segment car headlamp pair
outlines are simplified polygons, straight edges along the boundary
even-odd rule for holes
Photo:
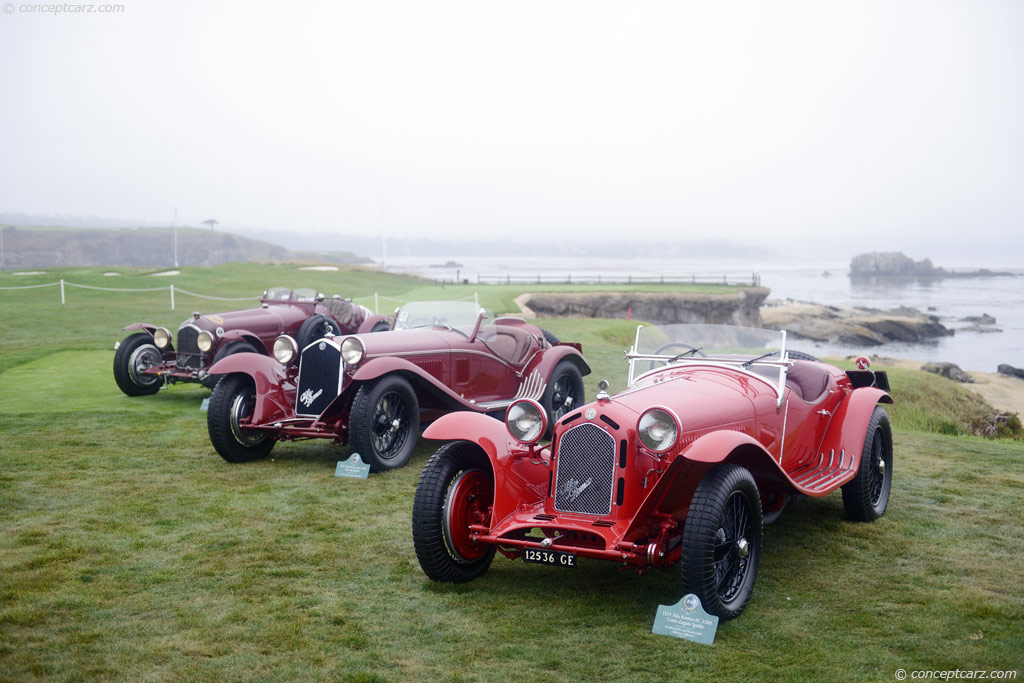
[[[290,335],[281,335],[274,341],[273,350],[274,357],[282,364],[287,364],[293,361],[297,356],[299,351],[295,340]],[[365,347],[362,341],[357,337],[348,337],[341,343],[341,354],[345,363],[350,366],[358,364],[363,358],[365,354]]]

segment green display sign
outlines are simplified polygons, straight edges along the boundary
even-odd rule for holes
[[[665,635],[688,640],[707,645],[713,644],[719,618],[705,612],[698,597],[693,594],[687,594],[675,605],[659,605],[652,632],[656,634]]]
[[[335,477],[367,479],[369,473],[370,465],[362,460],[358,453],[353,453],[348,460],[337,462]]]

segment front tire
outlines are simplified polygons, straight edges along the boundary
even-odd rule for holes
[[[128,396],[150,395],[156,393],[164,382],[160,376],[143,373],[146,368],[163,363],[163,356],[148,333],[140,332],[128,336],[118,347],[115,353],[113,364],[113,372],[116,384]]]
[[[691,501],[683,533],[681,565],[683,592],[696,594],[706,611],[723,619],[733,619],[742,612],[752,594],[757,572],[762,541],[762,523],[761,504],[756,482],[747,469],[731,464],[722,464],[712,469],[700,482]]]
[[[403,467],[410,458],[418,438],[420,413],[417,396],[409,382],[399,375],[386,375],[380,379],[362,384],[353,401],[350,419],[350,438],[353,450],[369,463],[372,471],[379,472]]]
[[[584,403],[584,386],[581,372],[571,360],[562,360],[555,367],[541,400],[541,404],[548,413],[549,421],[549,433],[553,428],[554,424],[566,414]]]
[[[252,415],[255,405],[255,384],[248,375],[234,374],[224,377],[216,384],[209,400],[207,418],[210,439],[217,452],[228,462],[237,463],[253,461],[267,456],[274,447],[275,439],[265,432],[246,428],[243,423]]]
[[[893,447],[891,426],[886,411],[880,406],[876,406],[869,422],[857,474],[851,481],[842,487],[843,503],[848,518],[854,521],[871,522],[882,516],[886,511],[892,483]]]
[[[454,442],[441,447],[429,460],[422,473],[416,491],[412,516],[412,530],[416,556],[425,574],[433,581],[460,583],[471,581],[485,573],[493,560],[496,548],[490,544],[478,545],[470,539],[469,524],[490,525],[493,502],[494,482],[489,461],[476,445],[469,442]]]

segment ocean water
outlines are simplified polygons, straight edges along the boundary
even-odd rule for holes
[[[762,285],[772,290],[769,299],[791,299],[845,307],[863,306],[885,310],[906,305],[939,317],[942,323],[956,332],[953,336],[919,344],[888,344],[866,347],[851,347],[796,340],[793,347],[823,355],[847,355],[867,353],[920,360],[953,362],[966,370],[994,372],[1001,362],[1024,369],[1024,267],[994,258],[987,261],[948,262],[936,259],[936,263],[949,270],[971,271],[983,268],[1014,273],[1013,277],[948,278],[937,280],[897,280],[862,282],[848,278],[849,260],[785,260],[763,261],[752,259],[627,259],[580,257],[452,256],[448,258],[462,265],[459,269],[430,267],[448,260],[435,257],[396,257],[388,259],[385,269],[452,281],[457,277],[470,279],[469,289],[480,289],[476,279],[510,275],[514,278],[586,277],[621,278],[628,276],[721,279],[750,282],[756,273]],[[962,318],[984,314],[995,316],[997,332],[976,332],[963,329],[971,325]]]

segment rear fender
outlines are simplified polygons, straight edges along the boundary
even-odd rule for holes
[[[651,518],[655,515],[668,517],[675,521],[684,518],[697,485],[710,469],[722,462],[732,462],[750,470],[761,489],[763,483],[776,482],[784,484],[786,480],[775,460],[755,439],[744,433],[728,430],[723,430],[706,434],[692,443],[675,458],[640,506],[624,536],[625,540],[634,541],[649,535]]]
[[[275,359],[255,353],[239,353],[225,357],[213,365],[208,372],[213,375],[245,374],[253,379],[256,390],[256,403],[252,419],[254,423],[263,424],[277,420],[292,417],[292,403],[291,396],[281,388],[287,379],[287,368]]]
[[[532,455],[517,441],[510,436],[503,421],[483,414],[462,411],[450,413],[433,422],[423,433],[423,438],[448,441],[461,440],[476,444],[487,455],[494,477],[495,487],[491,529],[495,527],[522,504],[531,504],[542,502],[546,497],[549,480],[550,468],[535,461],[550,463],[550,452],[548,448],[537,449]]]
[[[418,366],[401,357],[383,356],[368,361],[357,369],[352,376],[353,381],[363,382],[377,379],[385,375],[397,372],[407,375],[416,385],[418,389],[429,392],[453,408],[480,410],[476,406],[454,392],[435,377]]]
[[[876,387],[864,387],[853,391],[839,405],[831,418],[820,448],[821,452],[828,454],[833,451],[837,454],[845,453],[851,455],[856,471],[860,463],[860,455],[864,445],[868,425],[875,407],[880,403],[892,404],[894,399],[886,392]]]
[[[261,354],[269,354],[262,340],[252,333],[244,330],[231,330],[224,333],[220,340],[220,344],[222,345],[236,341],[243,341],[253,345]]]
[[[374,326],[378,323],[382,322],[387,323],[390,328],[391,322],[389,316],[378,314],[371,315],[368,315],[359,326],[356,333],[361,334],[371,332]]]
[[[540,361],[531,367],[531,371],[536,371],[548,382],[558,363],[565,358],[575,365],[583,376],[590,374],[591,369],[580,352],[574,346],[564,345],[558,345],[546,350],[540,357]]]

